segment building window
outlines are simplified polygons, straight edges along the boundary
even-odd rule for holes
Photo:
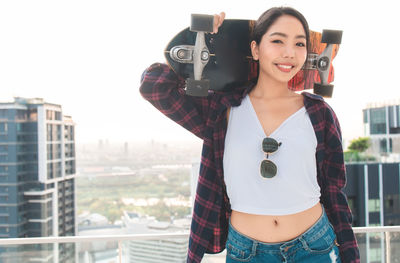
[[[399,134],[400,132],[400,127],[390,127],[389,129],[389,133],[392,134]]]
[[[389,133],[392,134],[399,134],[400,132],[400,124],[398,120],[398,106],[390,106],[388,107],[389,113]]]
[[[7,110],[5,109],[0,109],[0,118],[7,118]]]
[[[52,163],[48,163],[47,166],[47,179],[52,179],[54,178],[53,169],[53,165]]]
[[[8,126],[6,122],[2,122],[1,124],[0,122],[0,133],[7,133],[8,131]]]
[[[57,125],[56,128],[57,136],[57,140],[61,140],[61,137],[62,129],[61,125]]]
[[[16,127],[17,125],[17,131],[19,132],[23,131],[23,124],[21,123],[17,123]]]
[[[61,120],[61,112],[58,111],[46,110],[46,119],[49,120]]]
[[[386,134],[386,109],[384,108],[372,108],[374,109],[370,109],[370,133],[373,134]]]
[[[9,233],[9,228],[7,227],[0,227],[0,233]]]
[[[26,121],[27,119],[27,112],[24,110],[17,110],[15,118],[15,120],[20,121]]]
[[[387,144],[386,139],[381,139],[379,140],[380,146],[380,153],[385,153],[389,152],[387,150]]]
[[[395,116],[396,115],[395,117],[397,124],[398,127],[400,127],[400,105],[396,105],[395,108],[396,108],[395,112],[396,112]]]
[[[0,223],[5,224],[7,224],[9,221],[9,217],[7,216],[1,216],[0,219]]]
[[[31,121],[37,121],[37,110],[35,107],[34,109],[30,109],[28,112],[29,117],[27,118]]]
[[[398,194],[386,195],[385,193],[384,198],[384,209],[385,213],[391,213],[395,214],[396,213],[400,213],[400,195]]]
[[[55,114],[55,120],[61,120],[61,112],[56,111]]]
[[[53,120],[53,116],[54,112],[50,110],[46,110],[46,119],[49,120]]]
[[[368,208],[369,212],[380,212],[380,200],[378,199],[369,199],[368,202]]]

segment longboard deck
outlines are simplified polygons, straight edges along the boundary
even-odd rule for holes
[[[256,79],[258,75],[258,63],[253,60],[250,49],[251,36],[255,21],[249,20],[225,19],[217,34],[205,34],[205,38],[206,44],[210,52],[210,58],[203,71],[202,78],[210,80],[210,89],[215,90],[228,90]],[[168,44],[164,52],[168,64],[177,74],[186,79],[189,78],[193,79],[194,75],[193,64],[176,62],[170,57],[169,53],[172,47],[182,45],[194,45],[196,40],[196,32],[190,31],[188,27],[176,35]],[[295,91],[299,91],[307,89],[312,89],[315,82],[321,82],[317,69],[312,70],[307,70],[307,81],[304,81],[304,75],[303,70],[299,71],[288,84],[290,89]],[[322,33],[310,31],[310,53],[321,54],[327,45],[321,42]],[[334,78],[334,73],[333,66],[331,65],[328,79],[328,83],[332,82]],[[331,62],[338,52],[339,45],[335,44],[333,49]]]

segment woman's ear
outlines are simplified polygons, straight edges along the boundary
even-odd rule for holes
[[[258,53],[259,52],[257,43],[253,40],[250,45],[251,49],[252,56],[255,61],[258,61],[259,58]]]

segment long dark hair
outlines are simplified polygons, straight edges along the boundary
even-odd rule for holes
[[[263,36],[268,30],[273,23],[280,17],[283,15],[289,15],[294,17],[298,19],[301,23],[304,29],[306,36],[306,42],[307,54],[309,54],[310,48],[310,33],[308,24],[304,16],[300,12],[293,8],[289,7],[273,7],[264,12],[255,23],[253,30],[252,36],[251,37],[251,41],[255,41],[259,45]],[[295,78],[290,81],[292,86],[296,86],[301,82],[306,81],[308,73],[307,70],[303,70],[303,74],[302,78]],[[304,65],[308,64],[308,57],[307,55]]]

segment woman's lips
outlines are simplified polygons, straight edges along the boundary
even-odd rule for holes
[[[286,72],[286,73],[291,71],[294,66],[289,64],[275,64],[280,71],[285,72]]]

